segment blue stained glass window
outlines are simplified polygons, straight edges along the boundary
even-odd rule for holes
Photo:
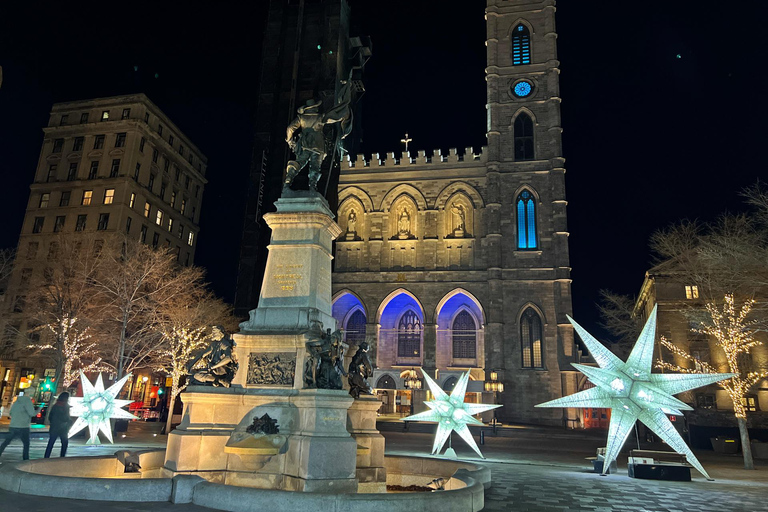
[[[530,33],[527,27],[523,24],[519,24],[513,31],[512,42],[512,60],[514,66],[527,64],[531,64],[531,48]]]
[[[537,229],[536,222],[535,199],[529,191],[523,191],[517,198],[518,249],[537,249]]]
[[[531,94],[533,87],[531,83],[525,80],[524,80],[515,84],[513,88],[513,92],[516,97],[521,98],[527,97]]]

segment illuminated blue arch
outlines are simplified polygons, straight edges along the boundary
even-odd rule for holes
[[[424,326],[424,311],[421,305],[411,293],[403,289],[397,289],[386,297],[379,309],[378,321],[380,328],[380,336],[387,337],[387,345],[396,349],[395,355],[399,359],[408,359],[421,358]]]
[[[337,322],[337,326],[345,330],[345,339],[349,344],[357,345],[366,339],[366,330],[367,316],[366,309],[360,298],[348,290],[344,290],[334,298],[332,306],[332,315]]]
[[[528,190],[524,190],[517,196],[516,203],[517,227],[517,245],[518,249],[538,249],[538,243],[536,213],[536,199],[532,193]]]

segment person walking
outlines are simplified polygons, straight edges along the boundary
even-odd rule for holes
[[[58,397],[55,403],[51,408],[48,418],[50,424],[49,431],[49,440],[45,451],[44,458],[50,458],[51,453],[57,438],[60,439],[61,446],[60,457],[65,457],[68,446],[68,435],[71,424],[70,413],[70,407],[68,403],[69,393],[63,392]]]
[[[5,441],[0,446],[0,456],[11,441],[17,437],[22,441],[23,447],[23,460],[29,460],[30,432],[31,419],[38,413],[30,398],[20,393],[10,410],[10,415],[11,419],[9,429],[9,434]]]

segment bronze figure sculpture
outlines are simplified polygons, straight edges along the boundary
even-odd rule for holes
[[[189,381],[190,385],[204,385],[218,387],[229,387],[239,368],[238,362],[233,350],[236,345],[234,341],[221,326],[214,326],[210,337],[211,341],[209,345],[197,353],[187,365],[187,371],[190,372]],[[205,367],[192,373],[195,366],[201,360],[205,362]]]
[[[373,394],[373,390],[366,380],[373,375],[373,369],[367,354],[369,347],[367,342],[362,342],[353,356],[348,369],[348,382],[350,386],[350,395],[355,398],[359,398],[361,393],[371,395]]]
[[[342,382],[341,377],[346,375],[343,366],[344,355],[348,345],[342,341],[343,330],[338,330],[332,333],[329,328],[325,333],[313,336],[306,344],[308,356],[305,368],[304,379],[305,387],[323,389],[342,389]]]

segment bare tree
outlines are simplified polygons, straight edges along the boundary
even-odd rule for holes
[[[8,279],[12,271],[15,258],[15,249],[0,249],[0,287]]]
[[[62,388],[68,388],[79,379],[80,372],[88,373],[108,370],[111,368],[102,362],[102,358],[99,354],[101,348],[99,343],[93,341],[89,332],[90,328],[86,327],[81,330],[75,325],[77,321],[70,320],[69,325],[64,327],[65,333],[60,357],[64,360],[60,379]],[[53,360],[57,361],[58,347],[50,343],[44,343],[31,344],[29,348],[42,355],[53,355]],[[56,340],[58,332],[53,331],[55,326],[49,324],[41,327],[50,331]]]
[[[171,252],[153,248],[137,240],[123,238],[116,243],[111,244],[113,248],[109,253],[110,263],[97,278],[95,284],[105,299],[106,327],[115,342],[108,353],[107,359],[116,369],[118,378],[137,369],[153,366],[152,358],[157,355],[164,341],[157,327],[161,310],[188,287],[194,284],[200,273],[179,266]]]
[[[657,368],[684,373],[717,373],[724,370],[729,373],[735,373],[734,377],[719,383],[728,394],[732,402],[739,429],[745,468],[754,469],[747,423],[746,397],[755,384],[768,376],[768,371],[752,368],[749,356],[751,349],[763,344],[754,337],[756,333],[755,322],[748,319],[752,309],[753,301],[744,302],[739,308],[736,304],[733,295],[725,295],[722,305],[709,302],[705,305],[709,317],[700,322],[698,327],[692,330],[697,333],[713,336],[717,345],[724,352],[726,364],[719,368],[707,362],[694,358],[692,354],[662,337],[661,344],[679,358],[689,364],[684,365],[658,360],[656,364]]]
[[[95,276],[100,273],[105,261],[102,240],[90,235],[78,234],[79,236],[61,235],[51,243],[48,266],[41,272],[33,273],[29,278],[29,295],[24,298],[26,310],[31,324],[31,331],[37,331],[44,335],[39,343],[35,343],[37,349],[45,351],[55,363],[55,381],[58,390],[62,383],[65,368],[78,367],[89,358],[82,359],[83,337],[90,327],[98,324],[100,311],[98,290],[93,286]],[[89,351],[96,347],[89,344]]]
[[[627,358],[643,327],[643,320],[634,314],[635,299],[630,296],[618,294],[604,289],[600,292],[600,301],[598,308],[601,318],[600,325],[616,338],[616,342],[608,347],[621,357]]]
[[[220,325],[227,329],[232,329],[236,326],[231,307],[206,289],[200,272],[200,279],[182,293],[176,295],[173,300],[166,303],[162,310],[160,328],[164,341],[159,360],[159,369],[169,373],[172,379],[172,385],[168,400],[169,413],[165,432],[170,432],[174,405],[178,396],[186,387],[186,383],[182,383],[182,378],[187,375],[187,366],[193,359],[196,353],[207,345],[212,325]]]

